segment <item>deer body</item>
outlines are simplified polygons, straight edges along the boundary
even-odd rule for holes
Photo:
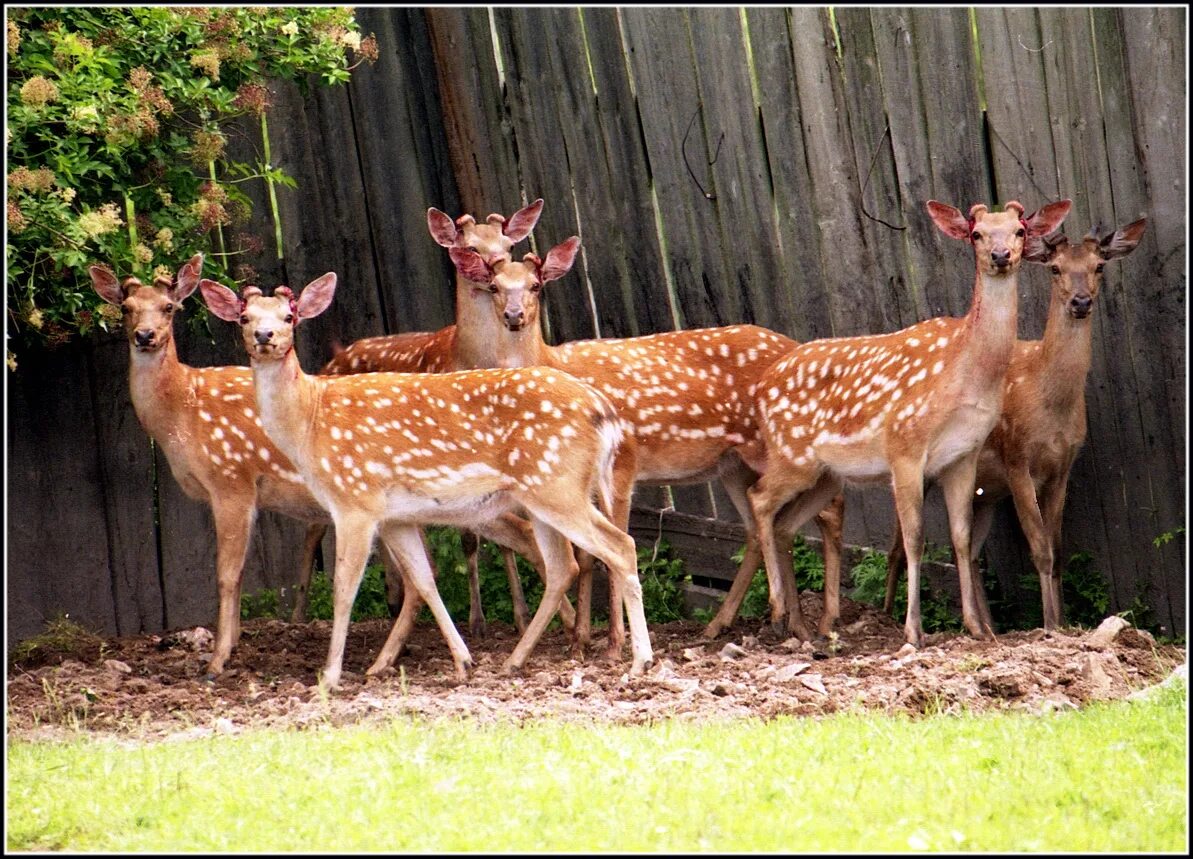
[[[435,374],[374,373],[345,376],[308,376],[302,372],[293,349],[293,325],[326,309],[334,290],[336,276],[329,274],[309,284],[296,302],[283,287],[271,299],[246,289],[244,302],[218,283],[202,282],[207,305],[221,318],[240,321],[252,362],[257,401],[265,431],[292,459],[315,496],[330,512],[337,530],[335,614],[324,683],[338,685],[350,610],[374,534],[381,534],[402,561],[408,579],[401,613],[369,673],[387,669],[407,636],[420,599],[428,604],[448,642],[459,677],[465,677],[472,662],[435,588],[433,573],[418,547],[417,526],[435,523],[468,527],[519,507],[528,513],[547,571],[547,589],[535,615],[506,666],[518,670],[555,612],[576,570],[567,539],[602,559],[626,590],[634,657],[631,672],[640,673],[651,659],[632,540],[613,526],[591,503],[598,482],[608,483],[611,460],[621,436],[614,410],[599,394],[566,375],[543,368]]]
[[[974,524],[968,551],[975,570],[979,554],[992,524],[996,505],[1008,496],[1012,497],[1039,576],[1045,629],[1054,630],[1062,621],[1061,579],[1055,565],[1068,478],[1074,461],[1086,437],[1085,385],[1091,363],[1092,339],[1091,309],[1099,290],[1103,263],[1129,254],[1140,241],[1147,222],[1141,219],[1100,239],[1092,232],[1080,245],[1071,245],[1064,236],[1031,242],[1024,256],[1027,261],[1051,266],[1052,290],[1043,340],[1017,341],[1004,382],[1001,415],[983,445],[977,461]],[[897,542],[888,557],[887,593],[883,604],[888,612],[893,605],[895,582],[905,555]]]
[[[889,476],[892,481],[909,568],[908,612],[905,624],[906,640],[918,646],[922,639],[919,605],[919,561],[923,546],[921,514],[924,478],[937,477],[944,488],[954,544],[968,547],[977,454],[1001,411],[1003,381],[1014,347],[1017,309],[1017,273],[1027,235],[1042,236],[1056,227],[1070,208],[1066,200],[1025,219],[1019,203],[1008,203],[1005,213],[991,214],[981,204],[972,208],[968,219],[952,207],[929,201],[931,216],[948,236],[973,241],[978,269],[970,311],[964,319],[933,319],[892,334],[830,339],[801,344],[766,373],[756,387],[757,406],[764,436],[765,474],[749,491],[767,566],[772,618],[776,623],[785,611],[798,615],[799,604],[784,605],[792,568],[779,561],[777,532],[785,541],[807,511],[792,512],[792,503],[833,493],[845,482],[864,482]],[[963,618],[972,635],[987,638],[994,634],[976,599],[967,552],[959,562]]]
[[[457,273],[455,302],[457,323],[432,332],[410,332],[361,338],[340,351],[319,371],[324,375],[342,375],[370,372],[438,373],[499,366],[494,349],[499,339],[484,291]],[[495,213],[479,224],[468,214],[454,221],[434,208],[428,211],[428,221],[433,237],[442,245],[472,248],[490,261],[508,260],[511,247],[529,235],[542,210],[541,198],[507,219]],[[526,631],[529,616],[514,553],[525,556],[545,581],[545,564],[538,552],[529,522],[519,516],[508,514],[493,522],[478,526],[478,534],[501,545],[510,589],[515,624],[520,634]],[[462,536],[470,587],[470,634],[479,638],[484,634],[485,620],[481,606],[478,561],[479,541],[467,530]],[[303,567],[293,619],[301,620],[314,553]],[[561,620],[566,630],[574,629],[574,612],[566,599],[561,607]],[[315,525],[308,532],[308,546],[317,545],[327,528]]]
[[[731,621],[760,560],[745,492],[757,475],[743,464],[741,453],[758,436],[751,393],[756,379],[795,342],[763,327],[748,325],[661,333],[631,338],[576,341],[556,346],[545,344],[539,322],[539,293],[545,283],[563,276],[572,266],[580,241],[575,236],[552,249],[544,261],[530,253],[521,261],[491,266],[474,253],[455,248],[449,251],[461,274],[472,282],[488,285],[493,297],[492,317],[504,323],[497,345],[498,365],[505,367],[547,367],[566,371],[602,392],[613,404],[632,443],[621,446],[615,465],[614,521],[621,529],[627,527],[633,484],[694,484],[719,477],[748,527],[747,548],[736,582],[709,634],[714,635]],[[609,655],[619,654],[624,634],[616,583],[611,581]],[[819,519],[827,551],[836,553],[829,559],[829,576],[838,568],[841,516]],[[587,640],[588,596],[582,586],[577,639]],[[806,628],[791,631],[808,638]]]
[[[130,392],[134,409],[143,428],[161,448],[179,485],[188,496],[211,507],[217,538],[217,576],[219,603],[214,650],[206,669],[209,676],[221,674],[240,633],[240,590],[245,556],[257,510],[275,511],[309,522],[330,522],[328,514],[306,487],[300,474],[266,435],[257,412],[250,370],[246,367],[194,368],[179,362],[172,330],[173,313],[198,285],[203,256],[197,254],[180,269],[175,283],[166,278],[146,286],[133,276],[121,282],[109,271],[97,266],[90,268],[94,288],[103,299],[122,308],[130,349]]]

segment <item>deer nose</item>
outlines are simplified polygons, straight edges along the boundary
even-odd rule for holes
[[[1092,304],[1092,297],[1088,295],[1076,295],[1071,300],[1070,304],[1074,314],[1080,318],[1087,316],[1089,314]]]
[[[519,310],[517,311],[505,311],[504,315],[506,326],[512,330],[516,330],[521,327],[524,321],[524,311]]]
[[[151,330],[137,330],[135,333],[135,342],[136,346],[141,347],[148,346],[152,344],[155,338],[155,332]]]
[[[991,252],[991,262],[997,266],[1004,266],[1009,264],[1011,255],[1009,250],[996,250]]]
[[[258,344],[263,345],[267,344],[272,339],[274,332],[271,330],[267,330],[257,329],[254,333],[255,340]]]

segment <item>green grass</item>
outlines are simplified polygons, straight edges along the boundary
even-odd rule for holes
[[[540,722],[525,725],[397,720],[379,726],[260,732],[150,745],[86,738],[64,743],[11,741],[8,749],[7,846],[9,850],[136,851],[839,851],[976,850],[993,851],[1181,851],[1187,843],[1187,688],[1181,684],[1149,701],[1092,706],[1084,711],[1038,716],[1017,713],[906,718],[851,713],[819,719],[786,718],[695,724],[669,720],[640,728]]]

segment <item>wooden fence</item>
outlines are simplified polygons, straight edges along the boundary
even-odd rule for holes
[[[1155,538],[1185,524],[1185,17],[1183,9],[665,8],[359,9],[362,28],[376,33],[383,56],[342,88],[279,89],[271,121],[274,161],[299,181],[298,190],[279,189],[284,259],[277,259],[262,188],[252,228],[268,245],[256,264],[262,283],[300,286],[328,269],[339,273],[341,286],[331,311],[311,323],[299,351],[309,372],[328,356],[331,344],[379,333],[437,328],[453,321],[453,270],[425,230],[425,210],[507,214],[539,195],[547,201],[533,240],[540,252],[575,233],[584,240],[576,271],[547,290],[545,322],[550,342],[753,321],[800,339],[894,330],[930,316],[967,312],[974,265],[968,249],[941,236],[925,217],[924,201],[933,197],[959,206],[1019,198],[1030,210],[1061,196],[1075,200],[1065,230],[1071,235],[1148,216],[1149,228],[1137,252],[1109,267],[1094,316],[1094,354],[1088,389],[1089,436],[1070,483],[1063,556],[1085,550],[1108,582],[1115,611],[1142,599],[1166,629],[1184,631],[1185,537],[1157,547]],[[97,340],[49,353],[24,355],[9,379],[8,637],[11,643],[59,611],[112,633],[213,622],[215,547],[209,512],[184,496],[138,425],[128,396],[126,346],[116,340]],[[295,577],[303,527],[272,514],[261,517],[250,551],[245,588],[289,586]],[[669,521],[649,512],[673,505],[688,534],[692,515],[732,523],[737,517],[718,486],[638,491],[639,522]],[[986,555],[1008,599],[1026,599],[1018,579],[1032,568],[1010,510],[998,518]],[[889,491],[850,492],[845,537],[853,544],[886,547],[893,531]],[[191,364],[246,363],[230,326],[212,320],[210,336],[180,322],[180,356]],[[1047,308],[1047,277],[1027,266],[1022,281],[1020,337],[1040,337]],[[929,493],[928,538],[947,544],[942,504]],[[729,559],[697,561],[699,574],[723,579],[733,572]],[[260,147],[254,129],[234,145]]]

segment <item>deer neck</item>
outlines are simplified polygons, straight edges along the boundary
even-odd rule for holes
[[[510,368],[536,366],[552,364],[552,349],[543,341],[540,324],[527,325],[515,333],[501,325],[497,346],[496,367]]]
[[[456,329],[454,347],[454,364],[457,369],[488,368],[499,366],[496,347],[503,329],[495,317],[488,292],[482,287],[458,275],[456,286]]]
[[[994,276],[979,272],[976,278],[973,301],[967,317],[963,336],[967,337],[961,368],[967,379],[967,384],[980,389],[1000,389],[1012,356],[1016,339],[1018,274],[1014,271],[1004,276]]]
[[[184,401],[189,384],[189,368],[181,364],[178,360],[174,338],[172,336],[163,347],[148,353],[139,351],[130,344],[130,395],[138,418],[148,433],[162,443],[185,411],[178,409],[178,404]]]
[[[291,348],[282,360],[268,361],[252,360],[253,378],[258,409],[263,428],[269,437],[292,462],[298,464],[306,461],[316,411],[319,404],[319,383],[301,370],[295,349]]]
[[[1092,348],[1092,319],[1088,317],[1081,320],[1073,319],[1067,312],[1063,301],[1055,298],[1051,303],[1042,345],[1040,374],[1041,378],[1040,390],[1047,403],[1054,408],[1065,409],[1072,406],[1083,395],[1085,382],[1090,368]]]

